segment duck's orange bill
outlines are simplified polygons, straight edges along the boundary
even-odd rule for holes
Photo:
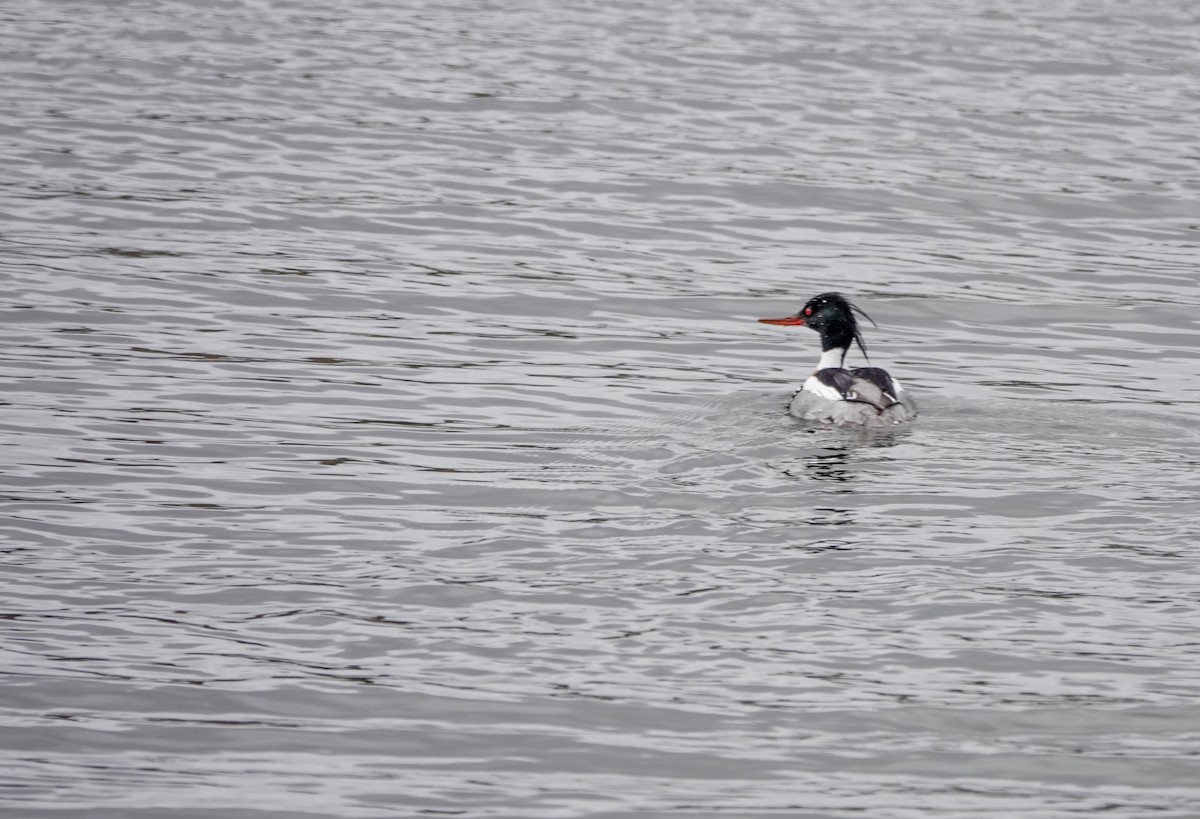
[[[784,326],[802,326],[806,323],[804,317],[799,315],[779,318],[763,318],[757,319],[761,323]]]

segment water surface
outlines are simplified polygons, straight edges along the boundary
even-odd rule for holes
[[[554,3],[60,2],[17,0],[2,9],[4,98],[1,371],[8,386],[0,410],[5,515],[0,810],[22,817],[663,817],[1196,816],[1200,811],[1200,585],[1194,551],[1200,518],[1197,347],[1197,15],[1191,5],[1005,1],[980,8],[938,3]],[[789,393],[817,359],[815,335],[755,324],[830,288],[848,293],[880,322],[866,334],[873,361],[899,375],[923,406],[913,428],[868,435],[806,427],[783,414]]]

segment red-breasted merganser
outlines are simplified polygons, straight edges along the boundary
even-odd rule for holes
[[[789,408],[790,414],[803,419],[841,425],[868,427],[886,427],[911,421],[917,414],[916,404],[899,383],[879,367],[844,368],[844,360],[852,343],[857,345],[866,358],[867,352],[856,319],[856,313],[875,324],[866,313],[839,294],[831,292],[811,298],[798,313],[788,317],[758,319],[763,323],[786,326],[807,326],[821,334],[822,354],[817,367],[793,396]]]

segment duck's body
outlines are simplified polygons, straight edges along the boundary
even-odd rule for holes
[[[846,368],[842,365],[850,347],[855,342],[866,356],[866,352],[854,313],[865,314],[836,292],[813,297],[797,315],[779,319],[760,319],[765,323],[789,326],[808,326],[820,333],[822,344],[822,356],[816,368],[792,397],[788,411],[797,418],[831,424],[864,427],[889,427],[911,421],[917,414],[916,404],[896,379],[883,369],[876,367]]]
[[[793,396],[789,408],[791,414],[802,419],[840,425],[849,425],[865,427],[890,426],[911,421],[917,414],[915,402],[884,369],[873,367],[846,369],[841,367],[820,369],[814,372]]]

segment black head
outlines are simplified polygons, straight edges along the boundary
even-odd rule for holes
[[[867,351],[857,323],[856,314],[874,323],[866,313],[839,294],[832,292],[812,297],[796,315],[781,319],[759,319],[763,322],[788,326],[807,326],[820,333],[823,351],[834,349],[847,349],[855,343],[866,357]]]

